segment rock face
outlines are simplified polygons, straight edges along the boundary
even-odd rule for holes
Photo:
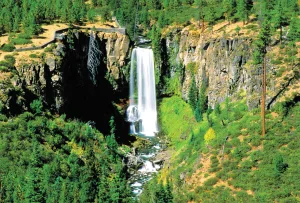
[[[29,109],[29,105],[34,99],[41,98],[46,106],[54,112],[67,114],[70,117],[78,118],[84,121],[94,120],[103,133],[109,132],[109,119],[113,115],[116,123],[120,126],[120,131],[127,132],[122,116],[113,103],[118,101],[128,95],[128,84],[127,77],[129,70],[127,67],[130,48],[130,41],[128,36],[123,34],[98,32],[96,39],[99,45],[100,55],[100,63],[97,68],[98,72],[96,76],[97,84],[93,84],[89,77],[89,72],[87,65],[90,35],[79,31],[69,34],[64,41],[57,43],[50,54],[46,54],[44,58],[39,61],[35,61],[19,64],[16,68],[16,74],[7,81],[9,84],[0,89],[7,89],[7,91],[2,93],[7,97],[0,98],[8,112],[12,109],[19,109],[19,113]],[[11,89],[9,92],[7,86]],[[16,94],[13,96],[8,96],[12,94]]]
[[[188,101],[188,93],[193,76],[199,89],[203,84],[207,84],[208,105],[214,108],[216,104],[224,101],[226,97],[236,98],[240,99],[246,97],[247,104],[250,109],[256,107],[260,104],[261,94],[261,74],[262,70],[260,66],[255,66],[251,64],[254,50],[253,40],[249,38],[238,37],[232,38],[221,38],[213,39],[208,36],[198,35],[186,30],[171,34],[166,40],[166,45],[168,48],[168,53],[175,53],[174,48],[179,47],[177,53],[176,60],[184,65],[184,70],[182,86],[182,97]],[[268,61],[267,62],[267,105],[273,105],[275,96],[280,90],[276,88],[281,85],[280,80],[276,80],[275,75],[277,68]],[[292,74],[290,78],[294,77]]]
[[[214,107],[215,104],[224,101],[227,96],[231,96],[241,90],[247,92],[247,95],[253,95],[259,92],[260,87],[259,74],[259,69],[255,71],[248,70],[245,65],[251,56],[251,40],[247,39],[206,39],[203,37],[199,37],[191,36],[187,31],[181,34],[179,49],[179,57],[187,67],[189,63],[195,63],[196,71],[194,76],[197,84],[200,86],[205,82],[207,82],[208,90],[208,105]],[[182,90],[183,98],[187,99],[189,87],[192,75],[193,74],[191,70],[187,70]],[[252,99],[257,102],[251,105],[255,106],[258,104],[259,98]]]
[[[117,81],[122,80],[127,80],[126,76],[128,75],[128,70],[123,68],[123,67],[127,65],[127,59],[129,51],[130,45],[130,41],[128,36],[117,33],[105,33],[101,32],[97,34],[99,35],[98,36],[101,40],[105,40],[106,42],[107,63],[108,77],[115,82],[114,84],[114,88],[118,90],[120,83]]]
[[[24,64],[17,68],[20,77],[19,79],[26,88],[39,98],[41,95],[46,103],[53,106],[60,113],[62,109],[65,101],[64,87],[69,75],[78,75],[80,80],[75,83],[87,83],[85,76],[86,76],[86,63],[88,51],[88,44],[89,36],[79,32],[71,36],[72,42],[73,42],[71,47],[69,42],[58,43],[55,49],[53,49],[53,55],[48,55],[44,62],[29,64]],[[128,75],[126,67],[127,61],[126,61],[129,54],[130,42],[128,36],[117,33],[107,33],[99,32],[97,34],[101,52],[103,53],[102,59],[102,63],[99,69],[102,75],[98,77],[100,81],[102,76],[111,83],[112,88],[114,91],[123,92],[122,88],[127,87],[126,75]]]

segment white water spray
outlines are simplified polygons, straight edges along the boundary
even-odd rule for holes
[[[155,133],[158,132],[157,120],[156,97],[155,83],[154,66],[153,53],[151,49],[141,48],[135,48],[132,53],[131,61],[130,80],[130,88],[129,99],[130,104],[127,110],[127,118],[130,123],[131,121],[130,133],[135,134],[142,134],[146,136],[155,136]]]

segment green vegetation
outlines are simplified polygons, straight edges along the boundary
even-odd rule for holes
[[[188,99],[189,103],[191,106],[194,112],[197,106],[198,94],[198,89],[197,89],[194,75],[192,76],[193,78],[191,82],[188,94]]]
[[[32,58],[38,58],[38,55],[34,54],[30,54],[29,57]]]
[[[188,136],[191,131],[191,125],[196,124],[196,122],[194,118],[192,109],[191,109],[190,105],[186,104],[181,98],[177,96],[173,96],[173,97],[166,99],[164,99],[159,108],[159,113],[161,125],[164,127],[162,129],[164,134],[168,135],[172,142],[176,145],[181,143],[180,141],[184,139],[186,140]]]
[[[1,10],[0,13],[0,35],[6,32],[7,33],[22,31],[24,35],[31,36],[37,34],[41,31],[41,24],[45,22],[50,22],[54,20],[59,20],[65,22],[78,23],[85,19],[88,8],[83,0],[69,0],[47,1],[49,0],[36,1],[20,0],[22,1],[9,0],[5,0],[0,3]],[[24,44],[29,42],[27,39],[28,38],[20,37],[13,41],[17,44]]]
[[[289,25],[293,21],[297,21],[295,16],[299,15],[299,6],[296,0],[289,1],[279,0],[270,1],[230,0],[189,0],[175,0],[154,1],[146,0],[139,1],[131,0],[122,0],[114,2],[104,1],[92,4],[94,5],[113,10],[119,20],[128,30],[129,35],[133,38],[136,32],[149,32],[151,27],[164,28],[169,25],[174,24],[186,25],[190,24],[192,19],[199,20],[199,25],[203,29],[206,27],[205,22],[211,27],[219,21],[226,20],[230,22],[242,21],[245,23],[249,23],[249,18],[253,13],[257,18],[258,20],[262,20],[265,14],[272,14],[274,17],[272,22],[272,26],[275,30],[284,26]],[[282,37],[282,29],[280,32],[280,41]],[[137,28],[135,24],[139,25]]]
[[[7,52],[11,52],[15,49],[14,45],[10,44],[4,44],[1,48],[2,51]]]
[[[16,61],[14,56],[12,55],[5,55],[4,59],[5,59],[4,61],[0,61],[0,71],[3,72],[8,72],[12,70],[13,70],[14,66]]]
[[[122,158],[119,152],[118,145],[114,138],[114,123],[112,118],[111,125],[111,135],[105,137],[94,128],[87,124],[78,121],[66,120],[65,116],[53,116],[42,111],[43,107],[41,100],[35,100],[30,106],[34,114],[26,112],[16,117],[7,119],[3,114],[0,114],[0,183],[1,187],[0,192],[0,198],[1,202],[106,202],[132,202],[131,192],[126,182],[124,169],[122,165]]]
[[[155,177],[153,182],[152,180],[148,185],[147,183],[144,189],[144,191],[140,197],[139,200],[139,202],[148,203],[156,202],[157,203],[173,203],[173,200],[172,187],[169,181],[168,180],[165,186],[163,183],[157,183],[157,179]]]
[[[300,134],[300,107],[299,103],[292,101],[277,103],[271,111],[267,111],[266,118],[266,134],[264,138],[260,136],[261,129],[259,109],[248,110],[245,101],[231,102],[227,99],[217,107],[209,116],[212,120],[212,126],[210,127],[207,115],[203,116],[203,121],[197,124],[193,119],[193,113],[190,107],[178,97],[174,96],[163,100],[160,105],[161,126],[170,141],[170,149],[174,149],[172,158],[168,168],[162,170],[156,180],[152,180],[149,185],[158,180],[169,178],[173,189],[174,202],[186,202],[190,201],[199,202],[284,202],[298,202],[300,185],[298,180],[300,172],[298,165],[300,154],[298,141]],[[203,164],[208,158],[204,157],[210,157],[210,164],[204,168]],[[196,178],[195,182],[191,185],[191,181]],[[183,140],[183,132],[187,133]],[[218,185],[224,181],[224,185]],[[205,180],[202,184],[201,178]]]

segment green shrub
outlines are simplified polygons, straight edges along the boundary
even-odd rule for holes
[[[9,72],[9,68],[5,66],[2,66],[1,64],[1,60],[0,62],[0,72]]]
[[[258,26],[253,24],[252,24],[245,26],[245,29],[249,29],[254,31],[257,30]]]
[[[276,155],[274,159],[275,171],[276,174],[280,174],[285,172],[287,170],[288,166],[288,164],[286,163],[284,163],[283,158],[280,154],[278,155]]]
[[[52,51],[51,47],[47,47],[43,50],[46,52],[51,52]]]
[[[32,41],[28,39],[22,38],[18,38],[20,37],[16,38],[15,38],[11,40],[11,44],[12,43],[15,45],[21,45],[28,44],[32,43]]]
[[[197,70],[197,63],[195,62],[190,62],[192,63],[188,63],[187,66],[187,70],[191,72],[192,74],[196,74]]]
[[[6,116],[2,114],[0,114],[0,121],[2,121],[7,122],[8,118]]]
[[[12,52],[15,48],[15,46],[11,44],[4,44],[1,48],[2,51],[7,52]]]
[[[280,49],[284,49],[285,47],[284,43],[283,45],[282,43],[279,47]]]
[[[16,61],[15,57],[12,55],[5,55],[4,58],[10,65],[14,66],[14,65]]]
[[[241,167],[242,169],[246,170],[250,170],[251,169],[253,165],[252,161],[248,160],[246,160],[242,162]]]
[[[256,146],[256,147],[260,145],[261,143],[261,136],[259,135],[253,135],[249,138],[251,138],[250,142],[252,146]]]
[[[275,65],[277,65],[282,64],[281,60],[277,59],[273,59],[275,60],[271,60],[271,63]]]
[[[30,39],[33,37],[28,33],[23,33],[25,32],[21,33],[17,36],[20,38],[26,39]]]
[[[216,177],[211,177],[213,178],[209,178],[209,179],[205,181],[204,186],[208,186],[206,187],[211,186],[212,186],[216,184],[218,182],[218,178]]]
[[[217,167],[210,167],[208,171],[211,173],[219,171],[221,168],[216,166]]]
[[[40,114],[42,112],[43,106],[42,102],[39,98],[39,100],[34,100],[30,105],[30,107],[35,114]]]
[[[7,68],[11,67],[9,63],[6,61],[0,61],[0,66],[9,67]]]
[[[241,142],[240,142],[239,138],[235,137],[233,138],[232,139],[230,142],[231,145],[234,146],[239,146]]]
[[[39,57],[35,54],[30,54],[29,57],[32,58],[37,58]]]
[[[283,73],[285,70],[282,66],[280,69],[276,71],[276,77],[281,77]]]
[[[53,43],[49,45],[43,50],[46,52],[50,52],[57,47],[56,46],[56,45],[57,44]]]

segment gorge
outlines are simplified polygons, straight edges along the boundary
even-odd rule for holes
[[[162,25],[162,16],[154,11],[159,8],[152,7],[151,11],[154,16],[151,22],[135,25],[140,38],[152,38],[142,43],[151,43],[151,48],[144,46],[137,47],[132,36],[130,24],[126,24],[127,34],[115,32],[113,28],[108,28],[109,32],[85,29],[69,29],[62,40],[50,45],[33,57],[31,52],[13,52],[4,60],[15,58],[14,65],[6,73],[0,64],[0,202],[143,202],[258,202],[297,202],[300,197],[299,192],[300,184],[294,181],[299,179],[299,89],[299,41],[292,45],[285,36],[289,36],[288,26],[283,31],[283,43],[275,33],[268,44],[266,58],[267,87],[266,104],[266,118],[267,132],[265,137],[261,137],[260,112],[263,66],[254,60],[257,49],[258,32],[261,28],[254,17],[245,24],[240,21],[209,23],[203,32],[198,21],[190,20],[185,24]],[[144,12],[142,21],[148,17]]]

